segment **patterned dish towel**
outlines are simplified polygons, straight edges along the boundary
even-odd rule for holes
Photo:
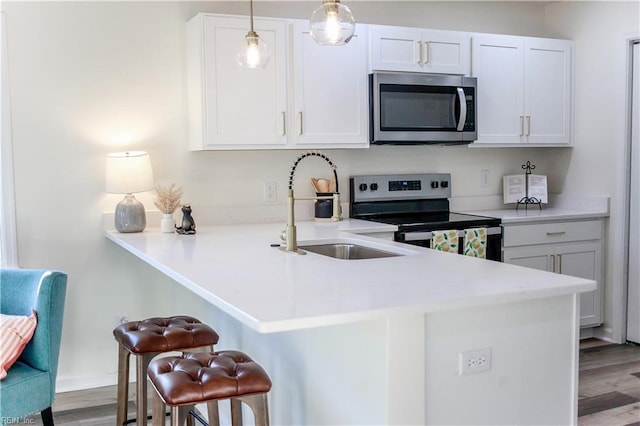
[[[463,254],[467,256],[477,257],[486,259],[486,253],[487,233],[486,228],[472,228],[470,229],[466,229],[464,239]]]
[[[430,248],[441,251],[452,253],[458,253],[458,234],[457,230],[445,230],[441,231],[432,231],[432,236],[430,244]]]

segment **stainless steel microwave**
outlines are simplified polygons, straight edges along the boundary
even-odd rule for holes
[[[372,73],[370,77],[370,137],[372,144],[467,144],[477,139],[477,83],[476,78],[453,75],[445,75],[410,73]]]

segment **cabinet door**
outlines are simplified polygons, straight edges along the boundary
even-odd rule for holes
[[[504,248],[503,253],[503,259],[504,263],[512,264],[539,270],[548,271],[553,271],[555,267],[554,263],[555,259],[554,257],[553,246],[544,245],[540,246],[530,246],[510,248]]]
[[[535,269],[544,270],[594,280],[598,283],[598,289],[580,295],[580,305],[581,309],[580,326],[590,326],[602,324],[601,304],[602,264],[601,243],[579,243],[577,244],[552,244],[533,246],[514,247],[504,248],[503,255],[503,262]]]
[[[286,106],[286,26],[284,21],[255,19],[255,31],[268,44],[270,51],[270,60],[266,68],[246,69],[238,66],[234,58],[249,27],[249,18],[239,18],[211,16],[203,15],[202,42],[203,94],[203,149],[245,149],[280,146],[286,144],[286,136],[284,127]]]
[[[336,147],[369,147],[368,126],[368,89],[366,55],[366,38],[362,33],[367,30],[365,25],[358,25],[358,31],[347,45],[339,46],[320,46],[311,37],[307,22],[300,22],[293,25],[293,81],[294,105],[290,115],[290,135],[296,145],[312,146],[325,148]]]
[[[421,71],[421,32],[419,29],[387,26],[378,26],[370,25],[371,51],[371,68],[375,71],[412,71],[417,72]]]
[[[571,144],[571,81],[572,43],[565,40],[556,40],[528,38],[525,41],[524,70],[525,74],[524,109],[524,114],[526,118],[526,137],[528,143],[561,144]]]
[[[586,243],[582,244],[559,245],[556,249],[556,271],[563,274],[594,280],[598,282],[598,289],[590,292],[581,294],[580,305],[581,313],[580,326],[587,326],[597,325],[602,322],[601,313],[602,260],[601,247],[601,243]]]
[[[420,48],[422,49],[420,58],[423,72],[454,74],[466,75],[470,75],[471,49],[471,42],[469,34],[456,32],[428,30],[422,32],[421,43]]]
[[[371,68],[375,71],[402,71],[470,75],[471,44],[469,34],[460,32],[432,30],[424,30],[406,27],[378,26],[371,26]]]
[[[521,143],[524,133],[523,100],[524,74],[523,69],[524,65],[523,56],[524,43],[522,37],[490,35],[474,35],[472,41],[472,75],[478,79],[478,138],[476,143],[505,144]]]

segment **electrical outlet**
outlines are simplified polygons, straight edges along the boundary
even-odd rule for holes
[[[277,183],[275,182],[265,182],[264,185],[264,201],[267,202],[276,202],[277,200]]]
[[[481,170],[480,175],[480,186],[484,188],[485,188],[489,187],[490,175],[490,170]]]
[[[459,353],[459,375],[463,375],[491,371],[491,348],[482,349],[462,352]]]

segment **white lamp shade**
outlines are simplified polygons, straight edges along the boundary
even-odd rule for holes
[[[129,194],[147,191],[153,188],[154,182],[151,164],[149,154],[143,151],[128,151],[108,154],[106,164],[106,192],[120,194]]]

